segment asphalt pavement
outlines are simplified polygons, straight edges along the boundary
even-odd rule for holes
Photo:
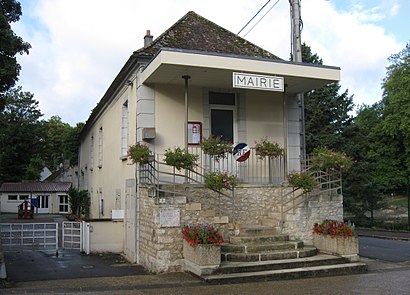
[[[168,294],[193,294],[197,295],[210,294],[302,294],[330,294],[334,295],[343,294],[410,294],[410,261],[392,262],[361,257],[361,261],[368,265],[369,273],[365,274],[314,278],[280,281],[271,281],[252,283],[224,284],[216,285],[209,284],[192,275],[185,273],[175,273],[153,274],[147,273],[142,267],[128,264],[120,255],[110,255],[106,257],[98,255],[85,256],[78,254],[66,253],[61,257],[53,257],[51,253],[47,260],[39,253],[34,256],[31,262],[27,260],[27,264],[31,267],[48,260],[49,266],[43,265],[45,278],[34,272],[42,272],[28,266],[26,271],[16,269],[13,274],[13,261],[6,257],[7,271],[12,282],[7,285],[11,288],[0,289],[0,294]],[[384,231],[371,233],[358,230],[360,236],[369,235],[386,238],[390,235],[390,239],[405,239],[410,238],[410,233],[403,237],[403,234],[393,235]],[[17,279],[17,273],[22,272],[23,279]]]

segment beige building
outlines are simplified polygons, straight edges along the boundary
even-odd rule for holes
[[[91,198],[91,219],[123,218],[123,251],[129,259],[157,271],[178,270],[182,241],[180,237],[180,226],[185,223],[202,222],[218,224],[228,232],[234,221],[260,223],[267,213],[280,207],[277,202],[283,189],[280,185],[284,182],[289,171],[300,171],[300,109],[296,95],[338,81],[340,77],[340,68],[291,62],[283,60],[219,26],[193,12],[189,12],[155,40],[148,30],[144,40],[144,47],[134,52],[127,61],[89,117],[81,135],[79,158],[79,176],[80,188],[88,190]],[[221,135],[235,144],[246,143],[251,149],[250,159],[238,163],[231,154],[225,160],[215,161],[203,154],[198,145],[201,138],[206,138],[212,134]],[[203,188],[203,173],[210,170],[223,170],[238,176],[241,185],[235,190],[235,201],[217,200],[218,194]],[[178,171],[161,163],[166,149],[175,147],[188,148],[191,152],[199,154],[199,165],[195,173]],[[276,142],[285,150],[284,156],[272,161],[258,159],[252,148],[255,141],[265,137]],[[137,142],[147,144],[156,161],[146,167],[133,164],[127,155],[128,146]],[[304,223],[298,223],[304,230],[296,230],[298,219],[294,217],[286,230],[302,235],[311,229],[310,221],[328,216],[329,211],[321,208],[312,220],[303,213]],[[335,217],[341,217],[341,198],[335,198],[337,210],[331,213]],[[227,199],[233,193],[227,191]],[[169,184],[175,185],[171,190]]]
[[[71,182],[23,182],[19,183],[3,183],[0,188],[1,213],[18,213],[18,206],[22,204],[26,199],[35,206],[35,213],[64,214],[69,214],[69,198],[67,192],[72,185]]]

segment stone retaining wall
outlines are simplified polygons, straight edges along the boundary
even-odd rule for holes
[[[183,192],[185,196],[163,194],[156,197],[150,197],[148,188],[141,185],[138,189],[138,195],[140,206],[139,237],[139,263],[153,272],[181,271],[182,247],[181,226],[185,224],[213,224],[221,229],[226,240],[233,234],[235,224],[261,224],[264,219],[271,218],[279,222],[282,190],[290,191],[290,188],[277,186],[268,186],[242,185],[236,188],[234,192],[224,191],[228,196],[217,193],[199,186],[180,185],[177,189]],[[293,238],[303,239],[307,243],[312,243],[311,229],[314,223],[327,219],[343,219],[342,196],[321,195],[314,197],[308,202],[300,205],[293,213],[293,209],[286,214],[283,230]]]

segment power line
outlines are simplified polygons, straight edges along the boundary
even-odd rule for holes
[[[245,25],[237,34],[238,35],[243,31],[256,16],[262,11],[271,0],[268,0],[262,7]]]
[[[243,36],[244,38],[254,29],[267,14],[277,5],[280,0],[277,0],[269,10],[264,14],[252,28]]]

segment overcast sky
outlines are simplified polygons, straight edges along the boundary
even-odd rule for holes
[[[121,0],[21,0],[23,14],[21,20],[13,25],[13,30],[32,46],[29,55],[17,56],[22,68],[19,83],[25,91],[31,91],[40,103],[40,108],[46,120],[53,115],[59,115],[64,122],[74,125],[78,122],[85,122],[90,114],[132,52],[142,47],[144,34],[149,29],[155,38],[191,10],[236,34],[256,12],[268,1],[266,0]],[[341,91],[348,89],[356,105],[371,104],[380,100],[382,95],[381,84],[386,72],[389,56],[402,50],[410,39],[408,32],[410,5],[410,0],[301,0],[301,13],[303,22],[302,41],[306,43],[322,58],[325,65],[338,66],[342,68]],[[248,33],[249,29],[258,21],[260,17],[239,35],[250,41],[286,60],[290,57],[290,16],[288,0],[272,0],[259,16],[267,15]]]

